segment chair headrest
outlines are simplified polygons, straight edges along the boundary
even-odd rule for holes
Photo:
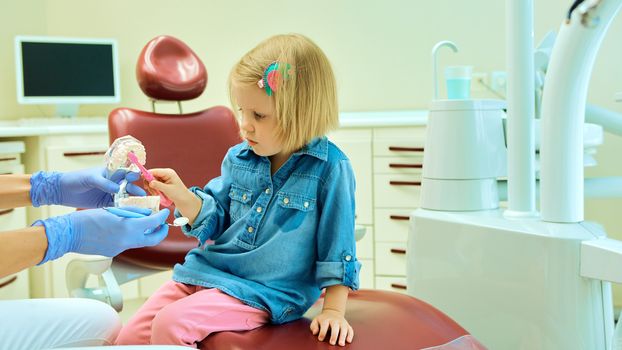
[[[203,63],[190,47],[180,40],[171,36],[162,35],[150,40],[140,53],[136,68],[136,76],[140,87],[145,94],[151,98],[158,100],[180,101],[193,99],[201,95],[207,84],[207,72]]]

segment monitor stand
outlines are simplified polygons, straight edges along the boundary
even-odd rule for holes
[[[57,104],[56,107],[55,117],[66,118],[74,118],[77,116],[79,108],[79,104]]]

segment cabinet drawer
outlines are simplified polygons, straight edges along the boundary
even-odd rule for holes
[[[2,278],[0,278],[0,300],[24,299],[28,299],[30,297],[29,290],[29,274],[28,270],[24,270],[19,273]]]
[[[56,171],[69,171],[100,166],[104,166],[104,155],[108,148],[108,145],[88,145],[86,146],[50,146],[46,147],[46,158],[47,164],[45,168]]]
[[[366,233],[362,240],[356,242],[356,255],[358,259],[363,259],[367,258],[372,260],[374,256],[373,246],[374,242],[374,230],[372,226],[366,226]]]
[[[419,206],[421,187],[421,179],[414,175],[390,175],[380,174],[374,176],[374,195],[376,208],[411,208]]]
[[[398,242],[392,242],[388,243],[384,242],[376,242],[375,247],[376,252],[375,259],[375,271],[377,275],[402,276],[406,276],[406,243]]]
[[[412,128],[389,128],[375,129],[374,131],[373,150],[374,156],[413,156],[422,154],[425,142],[425,127],[414,127]]]
[[[374,277],[374,259],[361,259],[360,262],[362,265],[359,278],[360,278],[359,285],[360,288],[373,289],[375,284]]]
[[[420,179],[421,177],[423,165],[423,154],[410,157],[374,157],[374,174],[411,174]]]
[[[0,209],[0,231],[5,231],[23,228],[27,225],[26,214],[26,208],[22,208],[6,209]]]
[[[375,281],[376,283],[376,289],[392,291],[407,294],[407,282],[405,277],[376,277]]]
[[[21,164],[21,154],[25,152],[25,143],[21,141],[7,141],[5,142],[0,142],[0,169],[4,169],[5,167],[9,167]]]
[[[19,174],[23,174],[24,172],[24,166],[21,164],[14,164],[10,163],[6,164],[0,163],[0,175]]]
[[[375,242],[401,242],[406,243],[408,238],[410,218],[410,214],[415,208],[404,209],[398,208],[391,209],[375,209],[375,221],[376,223]]]
[[[21,164],[21,155],[16,153],[14,154],[4,154],[0,153],[0,169],[10,168],[14,166],[17,166]]]

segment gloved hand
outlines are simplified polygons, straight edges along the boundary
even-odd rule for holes
[[[155,214],[138,218],[121,217],[102,209],[92,209],[90,210],[77,211],[70,214],[36,221],[33,225],[44,226],[48,242],[47,250],[43,259],[39,264],[58,258],[69,252],[100,255],[111,257],[115,256],[127,249],[158,245],[168,234],[168,226],[165,221],[170,213],[169,209],[164,209]],[[122,210],[130,210],[148,215],[151,210],[127,207]]]
[[[128,182],[126,189],[128,193],[134,195],[145,196],[145,191],[132,183],[140,178],[140,174],[121,170],[116,171],[110,178],[106,178],[106,169],[102,167],[62,173],[56,172],[38,172],[32,175],[30,182],[31,186],[30,196],[33,206],[37,207],[43,205],[62,205],[80,208],[95,208],[113,205],[112,193],[119,192],[119,183],[125,178]]]

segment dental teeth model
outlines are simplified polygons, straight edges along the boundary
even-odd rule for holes
[[[139,171],[138,167],[132,164],[128,158],[128,153],[132,151],[143,165],[146,161],[146,152],[144,147],[139,140],[129,135],[126,135],[115,140],[105,154],[105,161],[107,165],[108,174],[110,175],[119,169],[122,169],[135,172]]]
[[[114,141],[104,156],[109,177],[116,171],[120,169],[135,172],[139,172],[139,168],[128,159],[128,153],[134,153],[142,165],[146,162],[146,152],[142,143],[137,139],[129,135],[118,138]],[[131,196],[127,193],[126,188],[127,182],[124,180],[120,185],[120,191],[113,196],[115,207],[126,207],[130,206],[151,209],[153,213],[158,212],[160,204],[160,196]]]

